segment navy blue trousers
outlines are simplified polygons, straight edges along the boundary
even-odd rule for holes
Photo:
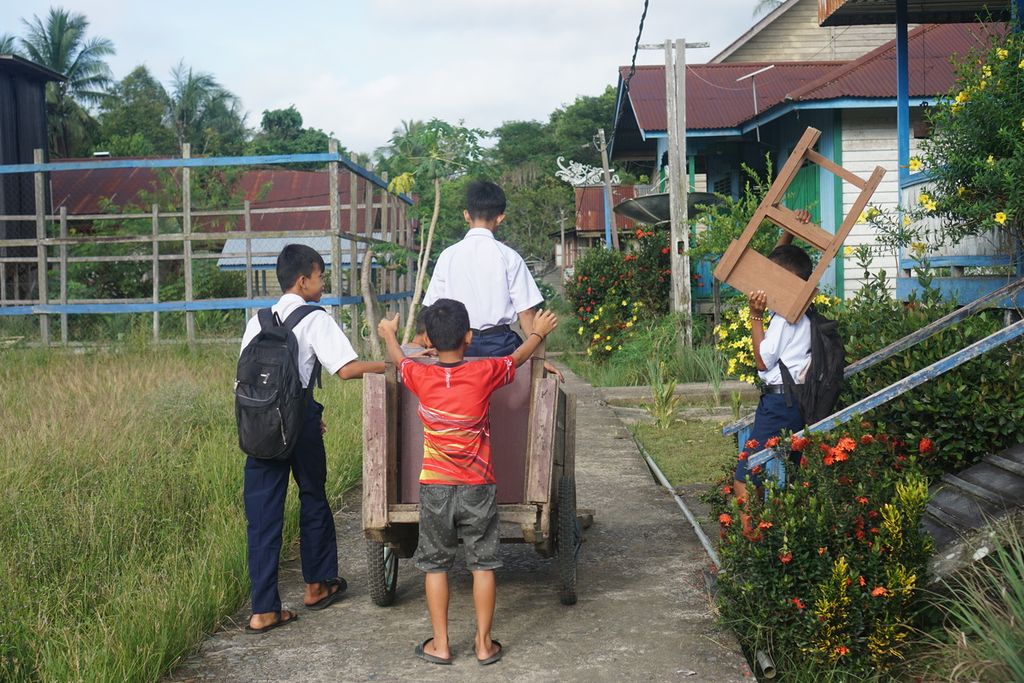
[[[799,431],[805,426],[796,397],[791,399],[791,406],[786,406],[786,394],[763,394],[760,399],[749,439],[757,441],[759,447],[752,449],[746,448],[744,444],[739,444],[741,450],[745,450],[751,455],[764,448],[766,441],[772,437],[779,436],[782,431]],[[745,460],[737,462],[734,478],[742,483],[748,476],[756,487],[762,484],[761,476],[750,473]]]
[[[465,354],[468,357],[502,357],[512,354],[523,342],[515,332],[510,330],[501,333],[486,335],[474,334],[473,339]]]
[[[244,499],[247,522],[248,563],[252,589],[252,613],[276,612],[282,608],[278,588],[278,568],[289,474],[295,478],[300,498],[300,554],[303,577],[306,584],[324,581],[338,577],[337,544],[333,516],[326,495],[326,453],[320,427],[323,406],[311,400],[307,411],[305,424],[289,461],[278,461],[247,458],[244,476]]]

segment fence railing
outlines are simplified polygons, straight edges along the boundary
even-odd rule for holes
[[[0,316],[38,316],[41,344],[50,345],[50,316],[60,316],[60,342],[68,344],[68,315],[150,313],[153,317],[152,334],[155,342],[161,339],[160,313],[173,311],[185,313],[185,339],[196,341],[195,311],[253,309],[273,301],[259,293],[254,275],[262,269],[253,262],[278,255],[255,247],[253,240],[329,238],[329,293],[321,302],[333,307],[354,345],[360,342],[359,304],[364,303],[359,288],[359,269],[367,248],[375,244],[397,244],[408,250],[404,274],[394,269],[377,269],[374,279],[379,299],[386,307],[398,306],[403,312],[411,296],[413,270],[414,226],[407,210],[412,201],[408,196],[388,192],[387,181],[339,155],[337,141],[331,141],[328,153],[237,157],[192,158],[186,144],[179,159],[131,159],[42,163],[42,150],[36,150],[33,164],[0,165],[0,178],[14,174],[33,174],[33,214],[0,215],[0,225],[21,222],[35,225],[35,236],[12,238],[0,233]],[[47,173],[94,171],[106,169],[177,169],[180,174],[180,206],[171,211],[152,203],[149,211],[68,214],[66,205],[46,211]],[[327,202],[298,206],[254,205],[247,199],[239,206],[217,209],[197,209],[192,202],[192,168],[260,165],[326,163],[327,191],[316,194]],[[144,298],[100,299],[69,299],[69,265],[85,263],[105,264],[150,262],[151,296]],[[244,254],[245,297],[196,299],[193,266],[196,261],[225,258],[217,247],[230,239],[244,240]],[[324,229],[270,230],[258,228],[259,219],[278,214],[308,216],[327,213]],[[75,223],[95,225],[147,220],[151,227],[147,234],[132,233],[100,235],[74,229]],[[183,300],[161,301],[160,288],[168,283],[159,266],[169,262],[180,263],[184,294]],[[74,254],[76,246],[150,245],[146,252]],[[19,292],[25,276],[34,281],[34,297]],[[51,271],[57,271],[58,292],[50,294]],[[341,180],[347,180],[347,202],[341,202]],[[227,225],[210,229],[219,220]],[[341,316],[341,307],[348,307],[347,315]]]

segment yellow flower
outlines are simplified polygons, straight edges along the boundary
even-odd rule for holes
[[[920,171],[923,166],[922,162],[916,157],[910,159],[908,167],[911,172],[916,172]]]
[[[957,188],[957,195],[961,197],[965,194],[966,190],[966,189],[963,185],[958,185]],[[1024,121],[1022,121],[1022,127],[1024,127]]]
[[[983,90],[986,88],[987,82],[987,81],[983,79],[979,81],[978,88],[979,90]]]
[[[992,74],[991,66],[985,64],[982,68],[982,74],[984,78],[991,78]]]
[[[1021,120],[1021,126],[1023,130],[1024,128],[1024,119]]]
[[[987,158],[987,164],[991,165],[994,164],[995,160],[994,159],[994,155],[990,154]]]
[[[622,350],[622,345],[618,345],[617,349],[620,350]]]
[[[1005,225],[1007,218],[1007,216],[1005,212],[1000,211],[995,214],[994,218],[995,222],[999,223],[1001,225]]]
[[[916,258],[920,259],[924,254],[927,250],[927,244],[923,242],[911,242],[910,249],[912,253]]]
[[[969,95],[966,91],[962,91],[958,93],[955,99],[956,103],[961,105],[965,103],[969,100]]]
[[[919,204],[924,205],[931,201],[931,199],[929,195],[925,193],[921,193],[918,198]]]
[[[1020,69],[1024,69],[1024,59],[1022,59],[1018,65],[1019,70]]]
[[[594,333],[593,338],[595,340],[600,339],[601,336],[600,333]]]
[[[849,257],[850,257],[854,254],[854,250],[853,247],[849,246],[845,246],[844,249],[844,256]]]
[[[866,211],[862,211],[859,216],[857,222],[857,223],[862,224],[866,222],[867,220],[867,213]]]
[[[935,202],[930,200],[930,201],[926,202],[924,206],[925,209],[930,212],[934,212],[936,210],[937,206]]]
[[[908,215],[904,215],[902,220],[903,226],[907,226],[911,223],[911,219]]]
[[[584,333],[584,327],[581,325],[578,329],[577,335],[582,336]]]
[[[627,306],[627,302],[626,300],[622,300],[621,302],[621,306],[623,307]]]
[[[1003,48],[999,48],[996,52],[997,57],[1001,60],[1005,60],[1008,56],[1008,50]]]
[[[587,348],[586,352],[588,356],[592,355],[592,348]]]
[[[611,351],[613,347],[610,345],[605,345],[604,349],[607,351]]]
[[[630,328],[635,324],[631,321],[627,321],[625,325],[626,328]]]
[[[728,334],[726,330],[720,326],[716,328],[716,331],[720,339],[723,340],[727,338]]]
[[[605,336],[605,340],[609,340],[611,339],[610,335],[606,335],[608,336]]]

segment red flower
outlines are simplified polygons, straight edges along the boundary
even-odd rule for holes
[[[865,534],[864,530],[858,529],[855,533],[855,535],[858,540],[862,540],[864,538]]]
[[[869,434],[865,434],[860,437],[860,442],[863,446],[874,442],[874,437]]]
[[[826,547],[819,547],[818,550],[818,554],[823,556],[826,551]]]
[[[835,649],[836,655],[843,656],[847,655],[850,651],[848,647],[844,646],[837,646]]]
[[[787,551],[788,552],[783,553],[778,556],[781,563],[783,564],[787,564],[792,561],[792,553]]]
[[[800,452],[810,443],[809,439],[793,435],[790,441],[790,447],[792,451]]]
[[[866,581],[863,576],[859,576],[858,578],[858,582],[861,587],[862,587],[866,585]]]
[[[856,442],[852,438],[848,437],[840,438],[835,449],[844,451],[847,453],[852,452],[856,447]]]
[[[745,448],[750,449],[757,449],[759,445],[758,441],[753,439],[749,439],[745,444]]]
[[[810,486],[810,482],[806,481],[805,481],[801,483],[804,488],[809,488]]]
[[[722,487],[722,494],[727,496],[732,494],[732,487],[728,485]]]
[[[721,513],[719,516],[719,523],[726,527],[731,526],[732,522],[732,518],[729,514],[725,513]]]
[[[824,465],[829,466],[833,465],[835,461],[835,452],[831,448],[825,447],[828,448],[822,461]]]
[[[862,505],[866,505],[869,501],[867,497],[863,496],[860,496],[856,498],[856,502]]]
[[[745,499],[741,497],[737,497],[736,501],[737,505],[741,506],[745,504]]]
[[[799,463],[800,467],[805,467],[808,465],[808,461],[806,457],[807,456],[801,456]]]
[[[878,597],[887,595],[888,592],[886,588],[882,586],[879,586],[872,589],[871,594],[872,597]]]
[[[751,474],[755,475],[760,475],[763,470],[763,468],[761,465],[757,465],[751,469]]]
[[[779,436],[775,436],[768,439],[765,444],[767,448],[775,448],[779,444],[780,440]]]
[[[837,448],[834,451],[834,458],[836,462],[842,462],[848,460],[849,456],[847,451],[841,450]]]
[[[919,451],[922,455],[932,452],[934,448],[933,440],[926,438],[922,438],[919,443],[918,447]]]
[[[772,528],[773,524],[774,523],[764,520],[763,520],[758,524],[758,528],[763,529],[768,529]]]
[[[661,251],[662,254],[668,254],[670,251],[671,250],[667,247],[663,247]]]
[[[746,460],[748,456],[748,452],[746,451],[741,451],[738,456],[738,461],[744,461]]]
[[[804,603],[798,598],[792,598],[791,601],[796,607],[797,609],[802,610],[806,607]]]

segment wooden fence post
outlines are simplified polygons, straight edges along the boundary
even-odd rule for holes
[[[338,160],[328,161],[329,181],[329,192],[330,222],[329,230],[331,253],[331,285],[332,293],[339,298],[339,303],[336,307],[334,313],[335,319],[340,321],[341,310],[340,299],[342,295],[342,283],[341,230],[340,221]],[[328,152],[337,156],[339,145],[336,139],[330,138]]]
[[[183,222],[183,245],[185,298],[186,306],[193,301],[192,258],[192,251],[191,234],[192,230],[191,219],[191,168],[186,166],[182,168],[182,184],[183,198],[182,202]],[[186,338],[188,343],[193,344],[196,339],[194,312],[186,309]],[[190,159],[190,143],[182,143],[182,159]]]
[[[390,243],[394,243],[390,218],[390,195],[386,187],[380,191],[381,214],[381,238]],[[393,286],[395,275],[394,271],[389,268],[383,271],[381,286],[381,293],[386,294],[393,292],[394,288]],[[393,302],[385,301],[383,307],[383,314],[386,318],[392,310]],[[387,183],[387,174],[383,173],[382,178]],[[371,334],[376,333],[372,329]]]
[[[59,210],[59,234],[62,241],[59,249],[60,257],[60,302],[62,306],[66,306],[68,302],[67,288],[68,286],[68,244],[64,241],[68,236],[67,211],[66,206],[62,205]],[[68,317],[66,312],[60,313],[61,341],[62,345],[67,345],[69,340],[68,329]]]
[[[349,254],[349,294],[354,295],[358,292],[358,279],[357,275],[358,257],[357,242],[351,238],[358,234],[357,225],[358,177],[353,171],[349,170],[349,224],[348,228],[350,249]],[[357,353],[361,351],[361,339],[359,334],[360,322],[359,310],[357,305],[349,306],[350,313],[350,326],[348,332],[350,342]]]
[[[34,176],[35,214],[37,246],[37,279],[38,285],[37,300],[39,304],[44,306],[48,304],[48,272],[47,249],[44,243],[46,237],[45,216],[46,212],[45,195],[45,177],[43,171],[36,171]],[[49,346],[50,340],[50,332],[49,315],[45,313],[40,313],[40,333],[43,346]],[[35,164],[44,164],[43,149],[34,149],[33,154]]]
[[[152,249],[152,300],[154,304],[158,304],[160,300],[159,292],[160,282],[159,251],[159,205],[154,202],[151,206],[151,233],[153,238]],[[152,334],[154,344],[159,343],[160,339],[160,312],[154,309],[152,323]]]
[[[248,199],[244,201],[243,209],[244,215],[245,247],[245,268],[246,298],[251,301],[253,298],[253,278],[252,255],[252,246],[251,244],[252,236],[251,203]],[[246,322],[251,318],[253,309],[247,307],[245,311]]]

